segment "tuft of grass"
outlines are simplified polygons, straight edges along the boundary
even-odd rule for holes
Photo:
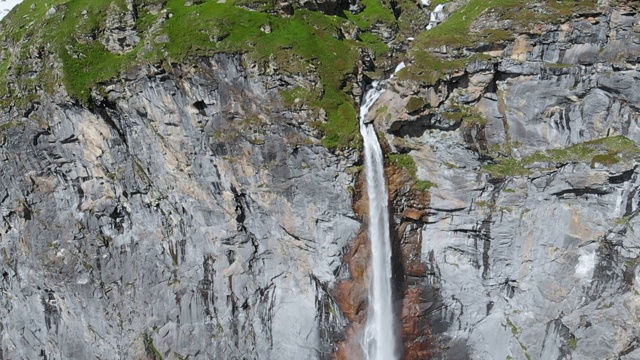
[[[433,85],[444,75],[449,74],[464,69],[469,61],[464,59],[448,60],[443,60],[424,50],[416,50],[413,54],[413,61],[399,72],[398,75],[399,80],[403,81],[408,80],[415,80],[423,82],[429,85]]]
[[[569,344],[573,350],[577,349],[578,339],[576,337],[572,336],[569,340]]]
[[[412,96],[408,101],[405,107],[407,112],[410,113],[421,110],[425,106],[426,102],[424,98],[420,97]]]
[[[511,329],[511,331],[514,337],[517,337],[520,331],[519,330],[517,326],[508,318],[507,319],[507,323]]]
[[[427,180],[421,180],[417,178],[417,166],[414,160],[410,155],[406,154],[388,154],[388,159],[391,163],[397,167],[405,169],[413,179],[415,183],[414,188],[418,190],[423,191],[427,190],[431,188],[438,187],[437,184]]]
[[[597,163],[604,165],[613,165],[622,161],[640,157],[640,146],[636,143],[624,136],[620,135],[597,139],[573,145],[566,148],[548,150],[535,153],[521,160],[509,157],[505,157],[497,159],[495,164],[484,165],[481,170],[495,178],[502,178],[514,176],[524,176],[528,175],[532,172],[528,167],[535,163],[553,163],[557,164],[582,162],[589,163],[593,166]]]
[[[612,165],[626,159],[635,158],[640,156],[640,147],[633,141],[624,136],[620,135],[616,136],[602,138],[573,145],[569,147],[561,149],[555,149],[539,152],[531,155],[523,160],[523,164],[531,164],[537,162],[569,163],[572,162],[588,162],[592,164],[599,163],[605,165]]]
[[[0,133],[2,133],[7,131],[13,128],[19,124],[14,120],[13,120],[2,124],[0,124]]]
[[[146,352],[148,357],[152,358],[154,360],[165,360],[160,352],[156,347],[151,336],[150,337],[147,333],[143,334],[143,340]]]
[[[407,154],[389,154],[388,157],[389,161],[396,166],[405,169],[414,179],[417,175],[417,166],[415,162],[411,156]]]
[[[423,191],[428,190],[435,187],[436,189],[438,186],[437,184],[427,180],[416,180],[415,188],[418,190]]]
[[[494,164],[486,165],[482,167],[482,171],[489,174],[492,178],[503,178],[517,176],[525,176],[530,174],[532,170],[526,169],[523,165],[519,160],[511,158],[507,158],[505,159],[500,159]]]

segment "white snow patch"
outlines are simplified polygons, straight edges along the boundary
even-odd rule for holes
[[[429,6],[430,4],[430,0],[420,0],[420,3],[424,6]]]
[[[0,19],[1,19],[8,14],[10,10],[23,1],[24,0],[1,0],[0,3]]]
[[[394,74],[399,72],[400,71],[404,68],[406,67],[406,66],[405,62],[400,62],[402,63],[399,63],[395,69]]]
[[[426,28],[426,30],[430,30],[438,24],[446,19],[447,15],[444,12],[444,4],[438,4],[435,8],[430,14],[430,19],[429,23]]]
[[[582,278],[587,277],[591,277],[595,268],[596,262],[595,256],[595,252],[587,254],[582,254],[579,258],[578,263],[575,268],[575,275]]]

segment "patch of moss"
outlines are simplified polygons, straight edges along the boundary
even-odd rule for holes
[[[511,331],[514,337],[517,337],[520,331],[519,330],[517,326],[508,318],[507,319],[507,323],[511,329]]]
[[[435,183],[427,180],[416,180],[415,188],[422,191],[431,189],[432,188],[436,188],[439,186]]]
[[[569,344],[573,350],[577,349],[577,347],[578,339],[572,336],[569,340]]]
[[[583,162],[590,163],[593,167],[596,163],[604,165],[612,165],[627,159],[633,159],[640,156],[640,146],[636,143],[623,135],[602,138],[577,144],[561,149],[554,149],[535,153],[521,160],[509,157],[498,158],[495,164],[484,165],[481,170],[495,178],[503,178],[513,176],[524,176],[529,175],[532,171],[527,167],[535,163],[553,163],[557,164]],[[508,154],[512,153],[508,148]]]
[[[386,105],[382,105],[376,110],[375,115],[376,117],[385,113],[388,111],[388,106]]]
[[[1,124],[0,125],[0,133],[5,132],[13,128],[17,125],[17,122],[15,121],[11,121]]]
[[[451,121],[461,121],[465,127],[475,125],[485,126],[488,124],[488,120],[474,107],[458,104],[449,111],[442,114],[443,117]]]
[[[523,165],[519,160],[511,158],[504,159],[500,159],[494,164],[486,165],[482,167],[482,171],[488,173],[491,177],[496,178],[503,178],[517,176],[525,176],[530,174],[532,170],[526,169]]]
[[[421,180],[417,178],[417,166],[414,160],[410,155],[406,154],[388,154],[388,160],[397,167],[405,169],[415,182],[414,188],[421,191],[427,190],[434,187],[437,187],[437,184],[427,180]]]
[[[156,348],[152,338],[147,334],[145,334],[147,333],[143,334],[143,340],[146,352],[148,357],[154,360],[164,360],[163,356],[162,355],[158,349]]]
[[[640,156],[640,147],[633,141],[624,136],[615,136],[602,138],[573,145],[566,148],[549,150],[536,153],[528,157],[523,160],[524,164],[531,164],[537,162],[570,163],[571,162],[588,162],[592,164],[599,163],[605,165],[612,165],[626,159],[634,158]]]
[[[405,107],[407,112],[410,113],[421,110],[425,105],[426,103],[425,99],[421,97],[412,96],[408,101]]]
[[[407,66],[400,71],[397,75],[400,81],[410,80],[414,80],[423,82],[428,85],[434,85],[442,76],[462,70],[466,67],[468,61],[464,59],[448,60],[443,60],[424,50],[415,50],[413,53],[413,61]]]
[[[411,176],[415,178],[417,173],[417,166],[415,162],[411,156],[407,154],[389,154],[388,157],[389,161],[396,166],[405,169]]]

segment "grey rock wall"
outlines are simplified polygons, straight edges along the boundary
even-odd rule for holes
[[[23,359],[174,359],[313,359],[327,357],[335,343],[328,340],[346,324],[330,295],[345,245],[361,227],[351,208],[350,176],[344,169],[355,161],[354,155],[340,157],[330,153],[300,127],[309,114],[286,112],[279,103],[278,89],[266,89],[267,79],[246,68],[242,57],[221,55],[167,72],[149,67],[130,80],[117,82],[108,87],[101,104],[87,107],[68,103],[41,103],[25,118],[16,118],[3,127],[0,151],[0,244],[2,260],[0,264],[0,358]]]
[[[387,132],[387,139],[394,150],[410,154],[416,162],[418,179],[432,181],[429,221],[422,224],[422,257],[431,270],[424,282],[432,298],[425,303],[441,353],[434,357],[445,359],[639,359],[637,338],[640,328],[636,320],[640,303],[638,275],[637,213],[640,201],[637,159],[629,158],[612,165],[584,162],[535,163],[528,166],[530,173],[493,177],[482,168],[491,162],[489,149],[508,151],[515,162],[542,150],[563,148],[602,137],[623,135],[639,144],[638,83],[638,27],[640,15],[630,9],[609,9],[599,16],[578,18],[541,34],[522,35],[500,52],[498,61],[474,61],[463,71],[428,87],[409,81],[394,81],[377,106],[376,125]],[[470,125],[444,115],[461,106],[474,110],[487,122]],[[423,107],[409,114],[406,107],[413,96],[422,99]]]

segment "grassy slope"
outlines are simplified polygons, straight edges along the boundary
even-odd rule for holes
[[[463,69],[467,63],[478,58],[482,54],[477,54],[452,60],[439,58],[430,53],[430,49],[445,47],[450,50],[512,40],[517,34],[530,32],[536,25],[561,23],[577,12],[591,11],[597,7],[597,0],[571,1],[561,1],[551,0],[545,1],[543,7],[532,7],[530,1],[524,0],[469,0],[466,4],[448,17],[445,21],[431,30],[423,32],[417,36],[411,54],[414,61],[399,74],[402,79],[413,79],[431,84],[444,74]],[[507,29],[487,29],[477,32],[471,31],[471,25],[483,15],[488,16],[498,21],[509,20],[511,26]]]
[[[118,77],[121,72],[146,63],[180,63],[192,56],[204,56],[219,52],[246,53],[263,65],[269,60],[275,61],[283,72],[306,74],[315,72],[321,80],[321,88],[305,90],[304,103],[314,109],[325,109],[329,121],[318,125],[325,133],[324,144],[332,148],[358,145],[357,105],[347,93],[346,75],[354,72],[359,48],[370,48],[380,57],[389,49],[376,35],[366,30],[379,24],[398,26],[405,31],[412,12],[420,11],[412,0],[404,0],[397,2],[407,12],[397,21],[387,0],[359,0],[365,10],[357,15],[346,13],[342,16],[330,16],[298,9],[292,17],[281,17],[266,12],[250,11],[235,5],[233,0],[220,4],[214,0],[187,7],[184,0],[166,0],[166,8],[173,16],[157,27],[164,13],[152,15],[141,8],[136,26],[143,40],[133,51],[123,55],[111,54],[96,40],[79,43],[78,39],[96,38],[103,30],[107,9],[113,4],[125,9],[125,0],[25,0],[3,22],[3,41],[18,44],[18,51],[3,50],[0,62],[0,97],[4,98],[3,103],[29,103],[39,87],[50,92],[56,83],[63,82],[70,95],[83,102],[89,101],[92,89],[102,82]],[[499,41],[510,38],[514,33],[501,30],[489,30],[475,35],[469,32],[472,22],[486,12],[494,12],[498,18],[511,18],[519,28],[525,29],[535,23],[564,17],[581,8],[588,8],[595,0],[578,1],[547,1],[546,13],[536,13],[527,7],[526,0],[470,0],[467,4],[434,29],[417,35],[411,55],[414,61],[399,74],[401,79],[415,78],[431,84],[444,74],[462,68],[470,59],[443,60],[432,55],[427,49],[443,45],[453,48],[466,47],[478,41]],[[64,65],[62,79],[46,67],[34,77],[28,66],[21,66],[33,51],[54,52]],[[355,27],[361,28],[361,41],[341,39],[339,28],[349,29]],[[234,0],[244,5],[252,1],[258,8],[273,11],[274,0]],[[9,73],[16,79],[23,95],[16,99],[6,84]],[[155,36],[169,35],[170,43],[155,43]],[[260,27],[266,24],[271,25],[272,33],[261,32]],[[138,5],[153,3],[159,0],[135,0]],[[46,14],[53,6],[58,10],[54,14]]]
[[[103,29],[108,7],[114,2],[124,10],[124,0],[50,0],[46,4],[39,0],[24,0],[3,23],[5,40],[19,44],[23,49],[11,58],[5,54],[0,78],[7,78],[9,63],[17,64],[36,47],[45,48],[57,53],[63,64],[64,79],[51,78],[52,74],[42,71],[34,80],[13,71],[22,87],[32,88],[38,84],[48,84],[63,81],[69,94],[83,102],[89,101],[91,90],[100,83],[118,77],[121,72],[147,62],[180,63],[193,56],[204,56],[219,52],[246,53],[259,63],[264,64],[270,60],[276,61],[283,72],[304,74],[315,71],[321,80],[321,89],[317,89],[307,105],[317,109],[323,108],[328,116],[328,124],[318,124],[325,133],[324,144],[332,148],[350,146],[357,137],[356,105],[345,90],[345,76],[354,72],[359,55],[358,48],[369,47],[382,54],[387,48],[379,38],[368,34],[360,41],[341,39],[338,35],[341,27],[358,26],[364,30],[376,22],[395,21],[390,7],[384,5],[378,0],[366,0],[367,6],[361,14],[339,17],[298,9],[292,17],[282,17],[267,13],[247,10],[237,6],[231,1],[222,4],[210,0],[198,5],[184,6],[184,0],[169,0],[165,6],[172,17],[166,20],[154,34],[148,33],[164,14],[153,15],[142,10],[137,20],[137,27],[143,40],[133,51],[123,55],[112,54],[97,40],[80,43],[78,39],[98,36]],[[170,42],[157,44],[153,39],[162,34],[169,35]],[[271,26],[272,33],[261,32],[260,27],[267,24]],[[11,91],[5,88],[0,91],[8,100]],[[47,11],[54,6],[58,11],[47,16]],[[150,0],[137,0],[138,5]]]

